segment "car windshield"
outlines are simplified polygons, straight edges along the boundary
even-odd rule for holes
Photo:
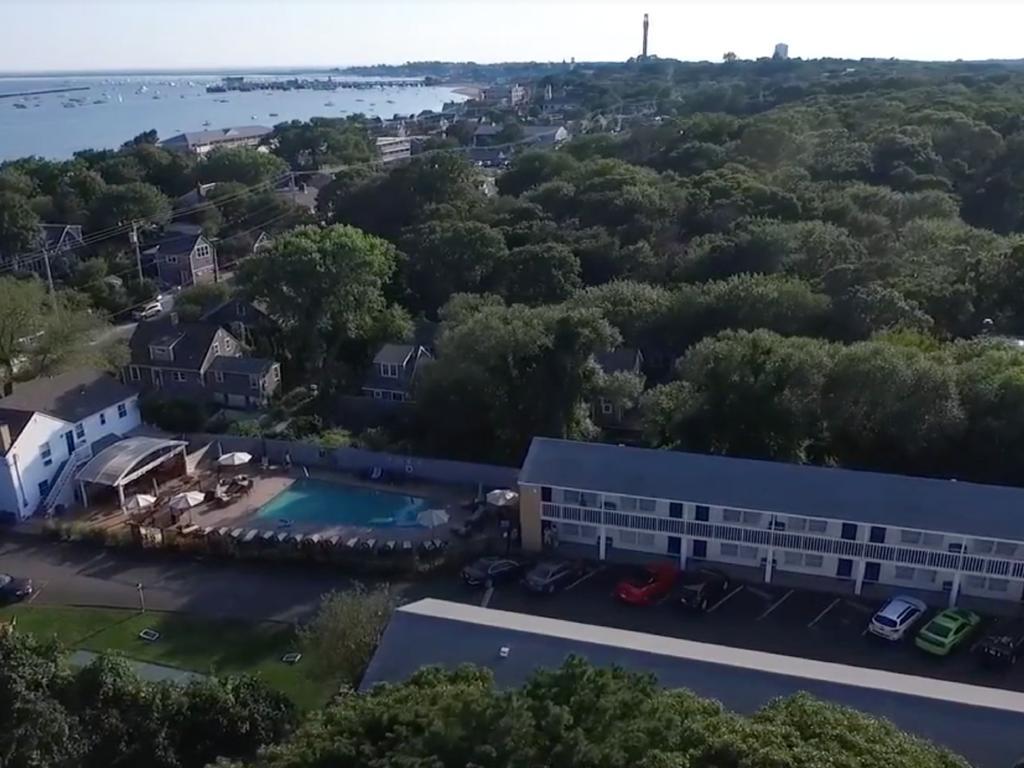
[[[875,617],[875,623],[888,628],[894,628],[898,626],[898,622],[894,619],[888,616],[881,614],[877,614]]]
[[[936,637],[943,638],[949,637],[953,632],[953,626],[945,623],[932,623],[928,630],[928,634]]]

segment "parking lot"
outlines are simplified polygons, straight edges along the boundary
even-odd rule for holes
[[[647,606],[626,605],[612,595],[616,583],[635,571],[635,566],[602,565],[593,567],[566,589],[553,595],[535,595],[527,592],[516,582],[485,589],[472,589],[453,579],[450,584],[429,584],[429,596],[567,620],[859,666],[872,667],[907,674],[926,676],[973,684],[1024,691],[1024,663],[1003,671],[983,668],[970,652],[972,645],[989,633],[999,619],[985,617],[977,630],[947,658],[934,657],[913,646],[913,635],[938,611],[934,608],[898,642],[886,642],[867,633],[866,626],[879,604],[854,597],[761,584],[736,583],[703,615],[686,611],[677,603],[678,588],[656,604]]]

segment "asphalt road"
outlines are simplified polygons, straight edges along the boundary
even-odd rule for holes
[[[312,615],[324,593],[351,586],[349,579],[327,569],[312,568],[307,564],[266,564],[196,560],[150,553],[128,553],[102,550],[86,545],[62,544],[25,537],[0,541],[0,571],[32,578],[38,591],[32,602],[53,605],[83,605],[130,608],[139,607],[138,584],[142,583],[146,607],[155,610],[181,611],[205,616],[256,620],[300,621]]]

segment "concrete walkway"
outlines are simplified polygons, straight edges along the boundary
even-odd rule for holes
[[[202,679],[206,676],[195,672],[162,665],[129,659],[125,659],[128,665],[140,679],[150,682],[162,682],[166,681],[183,684]],[[69,662],[73,667],[85,667],[99,656],[96,652],[84,650],[77,650],[70,655]]]

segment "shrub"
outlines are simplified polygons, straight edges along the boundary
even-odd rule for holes
[[[169,432],[176,433],[198,432],[202,429],[208,417],[207,409],[204,403],[179,398],[165,399],[154,397],[144,398],[141,404],[141,414],[144,421]]]

